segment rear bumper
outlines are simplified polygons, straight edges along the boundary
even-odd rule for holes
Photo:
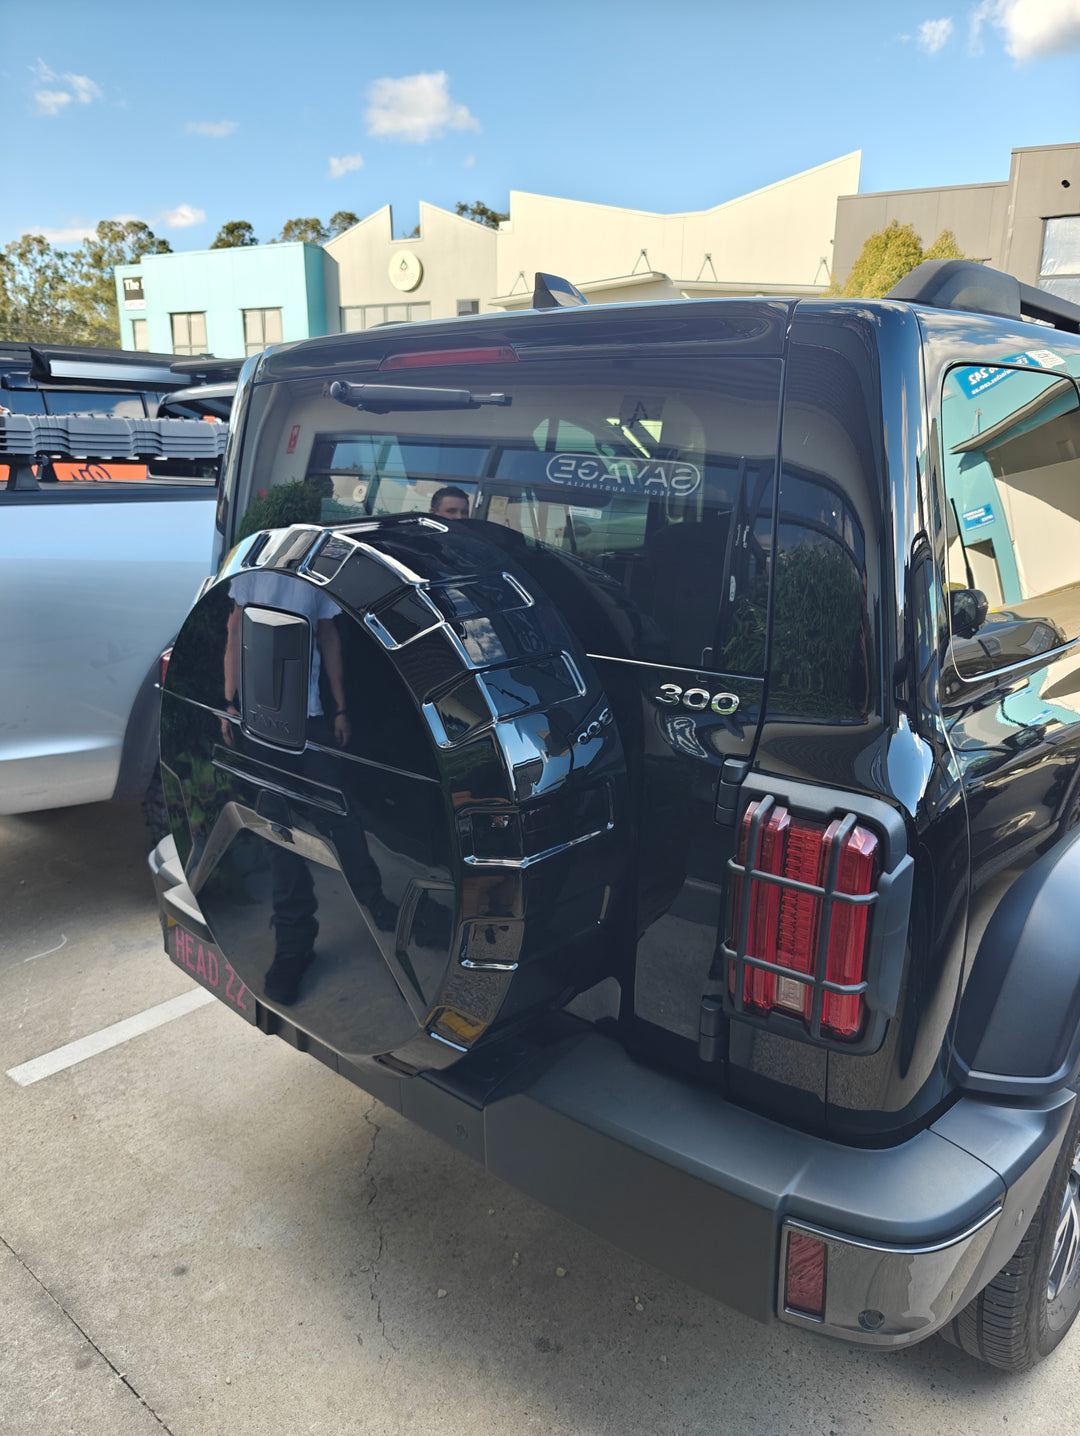
[[[374,1061],[358,1066],[347,1062],[268,1008],[259,1007],[258,1026],[318,1058],[388,1105],[481,1162],[495,1175],[617,1245],[760,1321],[784,1320],[864,1344],[898,1346],[916,1342],[940,1327],[1007,1263],[1033,1216],[1061,1145],[1075,1098],[1065,1091],[1037,1105],[1006,1105],[967,1095],[930,1127],[899,1146],[877,1150],[849,1148],[777,1124],[665,1072],[636,1061],[616,1042],[566,1014],[554,1014],[528,1031],[468,1054],[447,1070],[403,1076]],[[790,1232],[803,1230],[825,1241],[828,1251],[824,1312],[820,1319],[784,1309],[783,1257]],[[209,937],[166,843],[150,858],[162,911],[201,937]]]

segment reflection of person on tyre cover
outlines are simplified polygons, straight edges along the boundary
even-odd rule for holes
[[[324,746],[347,747],[353,735],[345,704],[342,646],[336,623],[336,605],[320,589],[284,574],[265,572],[247,576],[244,586],[245,603],[296,613],[308,619],[314,634],[308,690],[308,740]],[[274,958],[264,980],[265,997],[284,1006],[295,1002],[303,976],[315,958],[314,944],[319,928],[316,916],[318,903],[310,863],[286,846],[271,843],[271,888]],[[397,908],[382,892],[381,875],[369,851],[364,830],[355,813],[335,831],[335,842],[344,875],[354,895],[381,931],[392,931],[396,924]],[[228,622],[224,669],[226,712],[239,715],[242,665],[242,605],[235,601]],[[332,715],[325,714],[320,695],[320,676],[324,670],[335,710]],[[222,718],[223,737],[231,744],[235,741],[232,722]]]

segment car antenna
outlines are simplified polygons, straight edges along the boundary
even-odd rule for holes
[[[587,305],[588,301],[584,294],[569,281],[559,276],[536,271],[534,280],[533,309],[547,309],[559,307],[574,307]]]

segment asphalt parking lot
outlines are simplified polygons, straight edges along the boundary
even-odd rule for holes
[[[1035,1372],[1018,1379],[987,1371],[939,1340],[890,1356],[835,1344],[778,1326],[760,1327],[618,1252],[529,1201],[308,1058],[249,1027],[212,1000],[106,1049],[23,1086],[4,1073],[194,990],[162,953],[138,812],[98,806],[0,820],[0,1431],[5,1436],[146,1436],[446,1433],[836,1433],[1052,1432],[1072,1429],[1080,1402],[1080,1336]]]

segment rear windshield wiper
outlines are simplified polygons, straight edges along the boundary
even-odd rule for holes
[[[485,405],[508,406],[512,398],[505,393],[476,394],[464,389],[375,384],[354,384],[343,381],[334,381],[328,387],[329,396],[339,402],[360,410],[382,414],[397,410],[433,410],[470,409]]]

